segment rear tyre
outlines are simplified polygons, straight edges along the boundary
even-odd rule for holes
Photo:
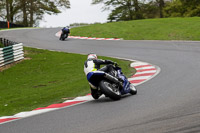
[[[137,94],[137,90],[133,84],[130,84],[130,92],[129,93],[133,95],[136,95]]]
[[[121,98],[121,94],[118,88],[115,87],[110,83],[104,80],[102,80],[99,85],[100,88],[102,93],[105,94],[105,95],[113,100],[120,100]]]

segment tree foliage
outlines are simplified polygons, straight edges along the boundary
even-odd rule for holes
[[[98,4],[102,3],[106,6],[104,6],[104,10],[111,10],[111,12],[109,15],[108,20],[111,21],[123,21],[137,19],[150,18],[154,18],[173,17],[185,17],[200,16],[200,0],[93,0],[91,4]]]
[[[104,10],[111,9],[112,7],[112,11],[111,14],[110,14],[108,19],[111,21],[129,20],[137,19],[141,19],[142,17],[140,10],[139,4],[141,4],[137,1],[139,0],[93,0],[92,3],[93,4],[98,4],[103,3],[105,5]]]
[[[5,18],[5,14],[4,11],[5,13],[4,6],[5,8],[5,3],[2,1],[0,1],[0,20]]]
[[[164,9],[165,17],[189,17],[200,16],[200,0],[173,0],[172,2],[168,2],[165,8]]]
[[[187,17],[200,16],[200,0],[92,0],[92,4],[104,4],[103,10],[112,10],[108,17],[108,21],[124,21],[138,19],[152,18],[175,17]],[[50,14],[57,14],[61,12],[60,9],[70,8],[70,4],[69,0],[0,0],[0,20],[7,20],[18,24],[22,24],[25,26],[33,26],[38,24],[39,20],[43,19],[43,16],[45,13]]]
[[[6,20],[12,22],[20,24],[22,24],[25,26],[32,26],[37,24],[39,19],[40,21],[43,17],[43,16],[45,13],[50,14],[56,14],[62,12],[57,8],[70,8],[70,4],[69,0],[3,0],[1,1],[0,2],[0,10],[1,12],[0,17],[2,20]]]

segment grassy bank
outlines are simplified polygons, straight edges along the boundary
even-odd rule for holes
[[[11,115],[23,111],[29,111],[39,107],[44,107],[54,103],[64,102],[63,98],[72,97],[76,97],[81,95],[85,95],[90,93],[88,84],[85,76],[83,70],[83,65],[87,55],[72,54],[61,52],[53,52],[49,51],[30,48],[25,48],[25,54],[26,60],[23,61],[1,72],[0,73],[0,116]],[[104,57],[101,58],[106,59],[111,59],[119,63],[123,69],[124,72],[130,76],[130,73],[134,73],[133,69],[129,67],[130,62],[121,60]]]
[[[122,38],[126,40],[200,40],[200,30],[198,30],[200,26],[200,17],[194,17],[190,18],[173,18],[153,19],[149,19],[139,20],[129,21],[117,22],[102,24],[96,24],[88,26],[75,28],[71,29],[71,35],[85,36],[89,37],[93,37],[118,38]]]
[[[3,48],[4,46],[0,41],[0,48]]]
[[[17,28],[8,28],[10,29],[6,28],[0,28],[0,30],[9,30],[22,29],[29,29],[34,28],[32,29],[39,28],[41,27],[19,27]]]

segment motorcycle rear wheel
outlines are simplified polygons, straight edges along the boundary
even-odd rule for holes
[[[102,80],[99,85],[100,88],[103,94],[105,94],[105,95],[113,100],[120,100],[121,98],[121,94],[119,89],[115,87],[111,86],[113,85],[107,81],[103,80]]]

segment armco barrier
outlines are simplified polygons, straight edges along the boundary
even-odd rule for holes
[[[12,45],[17,44],[17,42],[11,41],[7,39],[3,38],[0,38],[0,43],[3,44],[4,47]]]
[[[18,61],[24,58],[23,45],[22,43],[18,43],[14,42],[4,39],[0,39],[1,40],[5,40],[2,42],[1,43],[6,47],[0,48],[0,67],[1,67],[8,64]]]
[[[4,21],[0,21],[0,28],[8,28],[8,27],[8,23]],[[25,27],[22,25],[15,24],[13,23],[9,23],[10,26],[9,27],[12,28]]]

